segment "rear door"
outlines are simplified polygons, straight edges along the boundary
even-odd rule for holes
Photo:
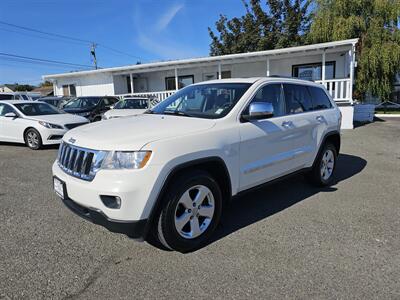
[[[244,190],[271,180],[286,174],[292,169],[293,143],[294,136],[292,127],[286,125],[288,121],[286,113],[286,109],[283,96],[282,84],[278,83],[270,83],[260,88],[249,104],[252,102],[268,102],[272,104],[274,109],[274,116],[268,119],[256,120],[241,123],[239,127],[241,140],[240,145],[240,190]],[[248,105],[242,113],[247,114],[248,110]]]
[[[316,126],[314,134],[314,147],[317,152],[323,139],[327,132],[333,131],[337,131],[338,118],[340,117],[332,104],[330,99],[325,91],[322,87],[312,86],[308,86],[309,91],[312,99],[313,105],[313,118],[316,122]]]
[[[294,171],[308,166],[313,159],[316,147],[315,142],[315,133],[319,123],[316,118],[313,108],[312,98],[306,85],[289,83],[285,83],[283,86],[287,115],[287,126],[291,127],[293,135],[291,139],[293,144],[293,150],[292,167]]]

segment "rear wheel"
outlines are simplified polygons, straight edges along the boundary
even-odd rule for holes
[[[24,137],[25,143],[29,148],[33,150],[37,150],[41,148],[42,146],[42,139],[40,134],[36,129],[32,128],[30,128],[25,132],[25,136]]]
[[[187,173],[183,176],[177,178],[169,189],[165,197],[166,202],[158,217],[157,232],[158,239],[165,247],[182,252],[187,252],[195,250],[205,245],[218,225],[220,219],[222,208],[222,197],[220,188],[214,179],[206,172],[199,171]]]
[[[326,143],[318,156],[310,173],[308,176],[312,183],[319,186],[326,186],[332,184],[334,177],[334,171],[336,166],[337,158],[337,153],[336,149],[334,145],[330,143]]]

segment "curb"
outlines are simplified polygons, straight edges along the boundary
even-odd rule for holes
[[[386,118],[384,117],[393,118],[400,118],[400,114],[376,114],[373,116],[380,118]]]

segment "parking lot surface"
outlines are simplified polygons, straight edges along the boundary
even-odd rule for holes
[[[355,298],[362,299],[400,299],[400,119],[389,119],[343,132],[342,149],[337,168],[337,183],[331,187],[320,189],[309,186],[301,175],[247,194],[236,200],[227,210],[213,242],[204,248],[189,254],[162,251],[147,244],[135,242],[124,236],[111,233],[72,214],[52,192],[51,167],[58,151],[54,148],[34,152],[23,146],[0,143],[0,299],[39,299],[48,298],[117,299],[165,298],[178,299],[228,298],[239,299],[296,298],[307,299]]]

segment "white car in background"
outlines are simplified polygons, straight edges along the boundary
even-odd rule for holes
[[[121,117],[135,115],[143,113],[151,107],[150,99],[146,98],[134,97],[128,97],[130,98],[125,98],[116,103],[114,107],[110,110],[104,113],[102,119],[104,120]]]
[[[26,92],[4,92],[0,93],[0,100],[27,100],[25,101],[33,100],[31,96]]]
[[[0,142],[7,142],[24,143],[30,148],[34,150],[40,149],[42,145],[59,144],[63,136],[68,130],[90,122],[86,118],[66,113],[46,103],[38,101],[6,100],[0,102]]]

